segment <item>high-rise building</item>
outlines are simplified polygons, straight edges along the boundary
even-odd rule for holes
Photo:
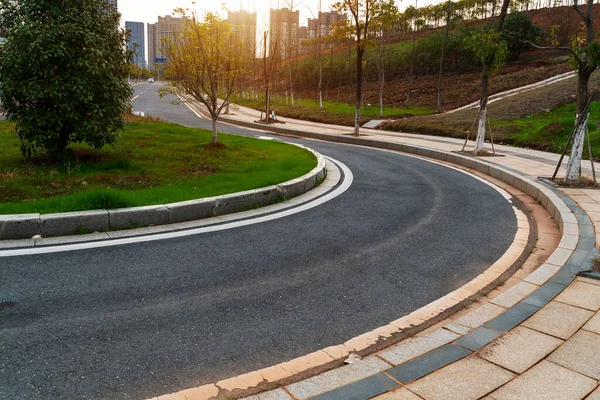
[[[145,35],[144,22],[138,22],[126,21],[125,24],[126,30],[130,31],[131,34],[127,44],[128,49],[135,51],[134,56],[134,63],[138,66],[142,68],[146,68]]]
[[[253,13],[241,10],[234,12],[228,12],[228,18],[225,22],[229,23],[243,45],[246,58],[252,59],[256,58],[256,54],[257,14]]]
[[[343,21],[347,20],[347,15],[339,13],[333,11],[331,12],[318,12],[318,18],[308,19],[308,34],[309,38],[314,38],[318,36],[319,28],[322,36],[329,34],[330,32],[331,25],[339,21]]]
[[[170,40],[174,39],[176,32],[182,29],[185,22],[185,18],[180,18],[169,16],[162,17],[158,16],[158,22],[153,24],[147,24],[148,44],[148,69],[155,69],[155,59],[162,59],[166,57],[162,49],[162,39]]]
[[[299,11],[293,11],[286,8],[270,10],[269,34],[269,53],[276,51],[283,58],[292,57],[298,50],[298,46],[299,44],[297,34],[299,23]]]

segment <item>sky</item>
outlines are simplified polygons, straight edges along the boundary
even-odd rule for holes
[[[222,5],[233,11],[242,9],[252,12],[257,12],[258,28],[259,32],[266,28],[267,15],[270,8],[279,8],[288,7],[291,1],[295,9],[300,11],[300,26],[306,26],[308,18],[314,18],[318,13],[319,1],[323,11],[329,11],[330,7],[337,0],[195,0],[195,6],[192,0],[118,0],[118,7],[123,16],[122,21],[134,21],[148,23],[157,22],[157,16],[170,15],[175,7],[181,7],[195,9],[200,13],[206,11],[219,12],[223,18],[226,18],[226,13],[222,11]],[[395,0],[401,10],[412,4],[414,0],[406,1]],[[418,6],[437,3],[441,0],[420,0]]]

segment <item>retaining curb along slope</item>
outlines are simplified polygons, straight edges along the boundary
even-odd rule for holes
[[[383,343],[392,336],[406,338],[439,322],[471,300],[488,293],[509,274],[515,264],[499,268],[499,260],[485,272],[457,290],[397,320],[351,339],[342,344],[334,346],[267,368],[199,387],[186,390],[173,394],[158,397],[159,400],[171,399],[173,395],[180,395],[199,400],[229,398],[239,398],[260,392],[265,389],[292,383],[343,364],[343,360],[351,353],[366,355],[392,344],[394,342]],[[561,233],[561,239],[556,249],[540,268],[549,265],[563,266],[573,255],[575,248],[571,243],[579,241],[579,222],[575,215],[563,200],[548,187],[538,181],[508,168],[472,157],[430,148],[366,138],[306,132],[221,117],[222,122],[288,135],[404,152],[461,166],[488,175],[520,190],[539,202],[554,219]],[[534,234],[529,229],[522,226],[525,221],[518,219],[519,227],[514,243],[521,241],[523,234]],[[504,254],[515,259],[512,247]]]
[[[305,193],[316,187],[327,176],[326,160],[321,154],[305,146],[289,143],[310,151],[317,159],[317,166],[305,175],[279,184],[251,190],[224,195],[160,205],[104,210],[46,214],[33,213],[29,214],[0,215],[0,240],[10,240],[29,239],[37,235],[44,237],[69,236],[81,232],[96,232],[161,225],[191,221],[234,213],[255,207],[271,204],[282,198],[287,200]]]

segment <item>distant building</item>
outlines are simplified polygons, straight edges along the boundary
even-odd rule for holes
[[[228,19],[225,21],[230,24],[234,32],[238,35],[238,39],[242,42],[245,50],[245,54],[247,58],[254,59],[256,55],[257,14],[241,10],[242,11],[228,12]]]
[[[182,28],[185,22],[185,18],[178,18],[170,16],[160,17],[158,17],[158,22],[153,24],[147,24],[148,44],[148,69],[152,70],[155,69],[155,58],[164,58],[166,57],[162,50],[161,39],[172,39],[175,37],[175,33]]]
[[[270,12],[269,35],[269,53],[273,52],[276,48],[278,54],[283,58],[292,57],[298,50],[299,43],[297,33],[299,25],[299,11],[293,11],[286,8],[280,9],[271,9]]]
[[[322,37],[330,33],[331,26],[335,23],[339,21],[343,21],[347,20],[347,15],[335,12],[318,12],[318,18],[310,19],[308,21],[308,38],[314,38],[318,36],[319,29],[320,29]]]
[[[105,2],[112,5],[117,9],[118,9],[118,0],[105,0]]]
[[[128,41],[127,46],[129,50],[135,50],[134,59],[134,63],[141,68],[146,68],[145,35],[145,28],[143,22],[138,22],[126,21],[125,24],[126,30],[130,31],[131,35]]]

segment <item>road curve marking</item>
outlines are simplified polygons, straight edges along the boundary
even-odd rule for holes
[[[0,251],[0,257],[8,257],[45,254],[89,249],[109,247],[121,245],[134,244],[154,241],[171,239],[236,228],[266,222],[285,217],[305,211],[321,205],[339,196],[349,189],[353,181],[353,175],[350,169],[343,163],[329,157],[325,157],[340,169],[343,173],[343,181],[337,187],[323,195],[300,205],[291,207],[275,213],[237,221],[227,222],[221,224],[201,227],[179,231],[145,235],[125,238],[109,239],[96,242],[78,243],[62,245],[57,245],[6,250]]]

